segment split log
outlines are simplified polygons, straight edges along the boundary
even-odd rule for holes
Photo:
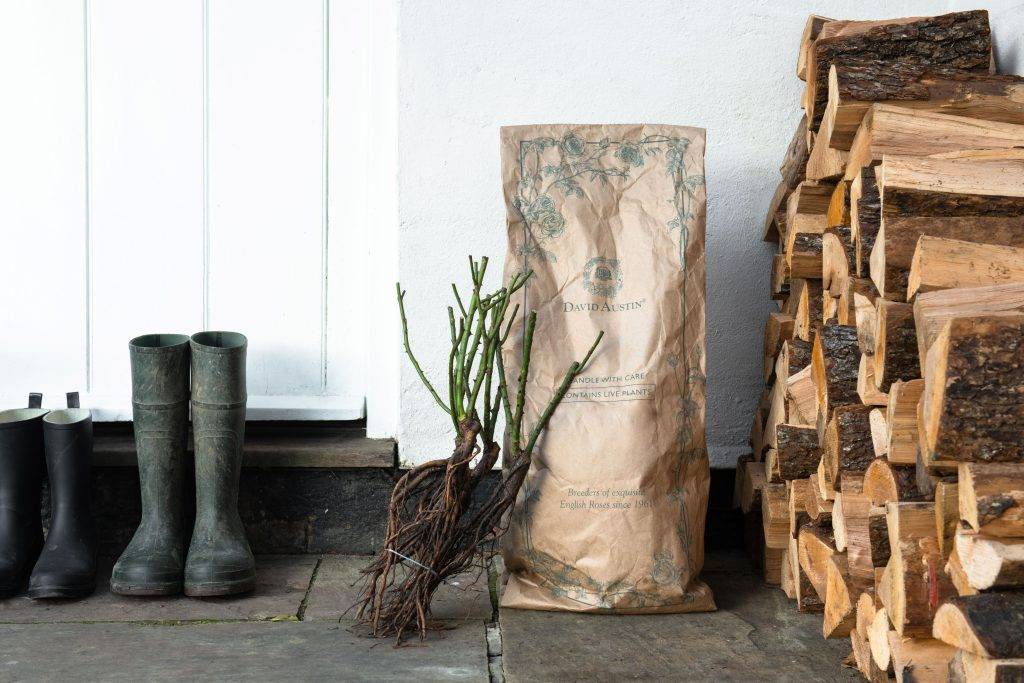
[[[850,189],[851,225],[855,249],[855,258],[853,271],[857,277],[869,277],[869,257],[881,225],[881,199],[874,166],[868,166],[858,170],[853,176]]]
[[[822,236],[822,267],[821,274],[823,287],[831,296],[840,298],[849,285],[849,281],[851,274],[851,266],[854,262],[855,256],[855,249],[851,228],[847,225],[835,227],[829,227]]]
[[[816,428],[789,424],[782,424],[777,427],[777,456],[779,473],[782,480],[806,479],[817,471],[817,465],[820,458],[820,451]]]
[[[960,665],[963,669],[965,682],[974,683],[1018,683],[1024,680],[1024,658],[1010,659],[990,659],[965,651],[959,651]]]
[[[873,357],[875,382],[878,389],[887,393],[892,383],[898,380],[906,381],[920,378],[920,365],[917,352],[917,339],[912,305],[879,298],[876,302],[876,325],[874,337],[875,344]]]
[[[823,501],[831,504],[831,518],[836,546],[838,552],[846,552],[848,548],[847,506],[855,505],[857,500],[861,498],[862,477],[851,473],[841,491],[834,493],[835,497],[833,501]],[[820,493],[821,485],[816,481],[817,475],[811,478],[812,486],[815,490],[814,497],[821,500]],[[844,491],[850,500],[844,503]]]
[[[954,540],[959,520],[959,505],[958,482],[942,480],[936,483],[934,492],[935,512],[935,530],[939,551],[943,558],[948,558],[954,546]]]
[[[954,317],[968,317],[991,313],[1008,312],[1024,312],[1024,284],[1017,283],[979,287],[946,289],[917,294],[914,303],[914,314],[919,356],[922,374],[928,351],[945,324]]]
[[[857,392],[863,404],[873,406],[885,406],[888,401],[888,395],[877,387],[875,376],[875,367],[874,356],[862,353],[858,368],[858,379]]]
[[[770,278],[770,287],[771,297],[773,300],[780,301],[789,295],[789,272],[785,253],[775,253],[773,256]]]
[[[776,242],[784,244],[784,240],[786,228],[786,203],[792,190],[783,179],[778,185],[769,204],[763,230],[762,239],[767,242]]]
[[[894,464],[915,465],[918,442],[917,406],[925,384],[923,378],[906,381],[896,381],[890,387],[888,396],[889,400],[886,409],[886,421],[888,428],[888,439],[886,450],[888,461]]]
[[[958,595],[963,596],[977,595],[979,591],[971,586],[966,573],[961,563],[954,543],[944,568],[946,574],[950,579]]]
[[[875,170],[881,194],[881,225],[869,259],[871,276],[883,296],[890,299],[906,299],[909,274],[918,240],[923,236],[947,238],[997,245],[1023,247],[1024,241],[1024,159],[998,161],[969,159],[950,159],[886,156]]]
[[[866,638],[871,624],[879,607],[875,593],[875,585],[873,580],[863,582],[864,588],[857,599],[856,608],[856,613],[855,630]]]
[[[890,683],[893,679],[891,675],[885,670],[880,669],[875,662],[872,656],[869,644],[866,636],[855,631],[851,633],[851,641],[859,670],[870,683]]]
[[[886,453],[888,438],[888,425],[886,421],[885,414],[881,409],[876,408],[871,410],[869,417],[872,439],[872,445],[876,459],[885,457]]]
[[[824,613],[822,629],[825,639],[847,637],[856,626],[856,611],[857,599],[862,591],[872,585],[849,575],[846,555],[836,553],[829,558],[826,565],[826,594],[824,604]]]
[[[1024,282],[1024,247],[1013,247],[956,240],[937,237],[921,236],[918,242],[909,274],[907,289],[908,300],[912,300],[918,293],[950,288],[982,286]]]
[[[798,338],[805,341],[811,341],[813,331],[822,319],[822,289],[820,280],[811,280],[794,277],[791,281],[791,297],[795,320],[795,333]]]
[[[869,416],[871,408],[860,404],[854,404],[836,407],[826,429],[822,454],[822,458],[835,490],[840,490],[843,475],[848,472],[863,473],[874,459]]]
[[[805,171],[809,153],[808,142],[807,117],[803,116],[799,122],[788,146],[780,171],[783,184],[790,190],[795,189],[805,178]]]
[[[886,607],[878,609],[868,628],[868,640],[873,660],[879,669],[888,670],[892,667],[891,649],[889,635],[892,630]]]
[[[890,553],[884,508],[873,506],[864,494],[853,487],[844,486],[841,498],[841,512],[845,533],[846,549],[850,573],[865,580],[875,578],[876,569],[885,567],[890,557]],[[840,515],[834,511],[840,508],[834,507],[833,521]]]
[[[875,315],[875,302],[877,298],[877,291],[869,279],[855,278],[851,280],[851,291],[854,304],[854,323],[857,328],[857,334],[858,346],[862,354],[873,355],[874,351]]]
[[[857,60],[883,60],[889,63],[913,63],[971,71],[990,71],[992,46],[987,13],[983,10],[948,14],[934,17],[916,17],[873,22],[825,22],[810,49],[807,70],[807,112],[810,130],[817,130],[827,105],[829,75],[832,64]]]
[[[777,381],[788,387],[792,377],[804,369],[810,367],[812,355],[812,348],[810,342],[791,338],[782,340],[775,358],[774,374]]]
[[[773,448],[769,448],[765,453],[764,460],[766,477],[769,483],[783,483],[784,481],[779,473],[777,449]]]
[[[834,501],[826,499],[822,497],[817,474],[813,472],[808,479],[809,483],[805,491],[805,500],[804,507],[812,522],[817,525],[821,525],[830,523],[832,519],[832,513],[834,506]]]
[[[966,532],[961,529],[956,533],[955,542],[957,554],[970,586],[979,591],[994,589],[1007,589],[1024,587],[1024,539],[999,538],[983,536],[972,532]]]
[[[822,28],[825,24],[834,20],[825,17],[811,14],[808,18],[805,24],[799,45],[797,65],[797,75],[800,80],[807,81],[807,74],[808,64],[810,60],[810,50],[814,41],[818,36]],[[806,116],[804,122],[806,128]]]
[[[993,592],[970,596],[954,597],[940,607],[935,616],[933,632],[935,638],[976,655],[993,659],[1024,658],[1024,640],[1021,636],[1024,631],[1024,592]]]
[[[800,567],[804,571],[822,602],[827,598],[827,571],[829,559],[836,555],[836,551],[831,531],[825,527],[819,527],[808,524],[799,529],[798,538],[798,554]]]
[[[889,634],[893,666],[897,681],[945,681],[947,676],[950,663],[958,649],[932,638],[911,638],[901,637],[893,632]]]
[[[884,155],[900,155],[925,156],[966,149],[1008,149],[1021,146],[1024,141],[1024,126],[916,110],[888,104],[874,103],[867,112],[852,143],[845,177],[852,180],[858,175],[861,168],[875,162],[880,162]]]
[[[790,538],[789,527],[789,509],[788,492],[786,484],[778,483],[766,483],[762,488],[761,495],[762,509],[762,520],[765,546],[768,548],[781,549],[786,547]]]
[[[806,173],[808,179],[819,181],[837,179],[843,177],[850,152],[832,147],[829,143],[832,133],[834,121],[834,112],[827,110],[822,118],[818,131],[814,137],[814,144],[808,158]]]
[[[761,495],[763,489],[767,482],[763,463],[751,462],[744,467],[740,499],[740,507],[743,513],[750,513],[754,511],[760,511],[762,506]]]
[[[810,523],[810,518],[805,509],[806,493],[809,483],[808,479],[787,481],[789,533],[792,537],[796,537],[801,527]]]
[[[822,275],[823,253],[823,233],[798,233],[788,232],[787,237],[787,250],[785,254],[787,268],[790,278],[809,278],[820,279]]]
[[[780,587],[785,594],[790,599],[796,599],[796,582],[797,578],[793,576],[792,562],[789,556],[789,546],[783,550],[780,571]]]
[[[820,613],[824,611],[824,603],[818,595],[799,562],[798,538],[790,537],[788,555],[792,564],[791,569],[796,580],[794,582],[798,612],[805,613]]]
[[[837,184],[830,199],[826,223],[829,230],[839,229],[844,227],[849,228],[851,224],[850,209],[850,189],[851,181],[846,180],[837,183]]]
[[[867,110],[873,102],[886,102],[912,108],[1009,123],[1024,123],[1024,79],[1018,76],[988,74],[981,72],[966,72],[929,65],[900,63],[889,60],[845,60],[833,64],[829,76],[829,93],[824,118],[831,114],[829,144],[839,150],[849,150],[856,133]],[[824,130],[824,123],[819,130],[819,140]]]
[[[870,463],[864,474],[863,491],[873,505],[882,506],[890,502],[901,502],[921,500],[922,496],[916,485],[916,472],[914,466],[902,465],[894,465],[885,459],[877,458]]]
[[[943,600],[956,594],[954,587],[942,570],[942,563],[934,536],[934,503],[920,502],[890,502],[885,506],[891,555],[889,560],[890,580],[890,595],[887,607],[890,619],[896,632],[903,636],[914,635],[926,636],[931,634],[932,621],[936,610]]]
[[[834,183],[821,182],[806,180],[797,185],[787,199],[786,208],[786,253],[790,252],[792,248],[792,241],[796,235],[803,234],[807,235],[822,234],[827,226],[827,213],[830,199],[835,187]]]
[[[787,382],[788,417],[793,424],[811,426],[815,425],[816,415],[816,396],[811,367],[809,365],[794,375],[790,376]]]
[[[1024,463],[961,463],[958,469],[959,477],[957,509],[961,518],[976,532],[995,537],[1024,537]]]
[[[818,434],[823,436],[825,427],[830,419],[834,409],[840,406],[860,403],[857,392],[857,375],[859,364],[859,350],[857,344],[857,328],[852,326],[824,325],[815,336],[812,353],[812,371],[816,392]]]
[[[819,461],[817,473],[817,483],[821,497],[827,500],[835,500],[836,492],[825,468],[823,461]]]
[[[1024,313],[1005,313],[974,318],[955,318],[949,322],[929,350],[926,365],[925,387],[920,404],[919,428],[924,459],[968,462],[1024,462],[1024,440],[1020,439],[1024,415]]]

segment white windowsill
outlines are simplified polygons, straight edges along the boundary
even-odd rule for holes
[[[247,405],[247,419],[254,421],[289,420],[332,421],[356,420],[365,418],[365,400],[361,397],[313,396],[257,396],[249,395]],[[94,421],[101,422],[122,422],[132,420],[132,408],[130,398],[83,394],[80,400],[81,406],[91,411]],[[44,407],[52,409],[63,408],[63,399],[51,394],[45,397]],[[2,407],[23,407],[25,398],[13,399],[5,397],[0,402]]]

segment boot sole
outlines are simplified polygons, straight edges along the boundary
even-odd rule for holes
[[[27,577],[25,580],[0,586],[0,599],[10,598],[22,593],[27,589],[28,583]]]
[[[28,593],[28,597],[35,600],[46,599],[74,599],[87,597],[95,592],[95,585],[88,586],[58,586],[29,588]]]
[[[189,597],[220,597],[251,592],[255,589],[255,577],[249,577],[232,581],[214,582],[199,584],[191,584],[186,583],[184,587],[184,594]]]
[[[146,585],[124,584],[111,582],[110,589],[112,593],[120,595],[140,597],[152,597],[171,596],[181,594],[183,590],[183,584],[179,582],[171,584],[154,584]]]

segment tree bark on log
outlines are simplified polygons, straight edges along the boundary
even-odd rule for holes
[[[993,592],[970,596],[954,597],[941,607],[936,614],[933,631],[935,637],[949,644],[982,657],[993,659],[1024,658],[1024,640],[1021,636],[1024,631],[1024,592]]]
[[[872,102],[886,102],[906,107],[1010,123],[1024,123],[1024,98],[1021,94],[1023,80],[1020,76],[989,74],[977,71],[963,71],[921,64],[913,64],[870,59],[837,62],[832,65],[829,76],[829,88],[826,115],[831,114],[832,123],[828,143],[837,150],[849,150],[858,128]]]
[[[854,272],[858,278],[867,278],[869,273],[869,257],[881,225],[881,198],[874,167],[868,166],[858,170],[851,182],[851,226],[855,249]]]
[[[871,407],[859,404],[837,406],[827,426],[822,454],[826,467],[830,473],[834,490],[841,490],[842,478],[846,472],[864,473],[871,462],[875,459],[871,433],[870,418]]]
[[[920,405],[919,427],[922,433],[921,446],[925,461],[993,462],[1024,462],[1024,440],[1020,439],[1024,418],[1024,314],[1009,313],[972,318],[956,318],[949,323],[929,351],[926,366],[925,388]]]
[[[823,437],[825,429],[835,408],[839,406],[860,404],[857,392],[857,383],[860,355],[857,339],[857,328],[852,326],[824,325],[815,336],[812,355],[812,373],[816,389],[819,437]]]
[[[913,63],[967,70],[989,72],[991,65],[992,45],[987,11],[980,10],[947,14],[934,17],[894,20],[883,23],[865,22],[859,26],[851,22],[840,35],[829,36],[822,32],[812,45],[808,65],[808,117],[810,130],[817,130],[828,98],[828,82],[830,67],[833,63],[855,60],[875,59],[891,63]]]
[[[892,383],[899,380],[907,381],[920,378],[920,365],[918,356],[916,330],[912,305],[879,298],[876,302],[876,328],[874,336],[875,347],[873,356],[874,364],[874,375],[876,386],[880,391],[887,393]]]
[[[974,531],[996,537],[1024,537],[1024,463],[963,463],[959,465],[958,507],[959,515]]]

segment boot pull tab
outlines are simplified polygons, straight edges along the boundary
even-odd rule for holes
[[[41,408],[43,395],[41,393],[33,392],[29,394],[28,404],[28,408],[33,409],[37,409]]]
[[[76,409],[80,408],[80,401],[78,392],[68,392],[66,396],[67,404],[67,408],[72,409]]]

